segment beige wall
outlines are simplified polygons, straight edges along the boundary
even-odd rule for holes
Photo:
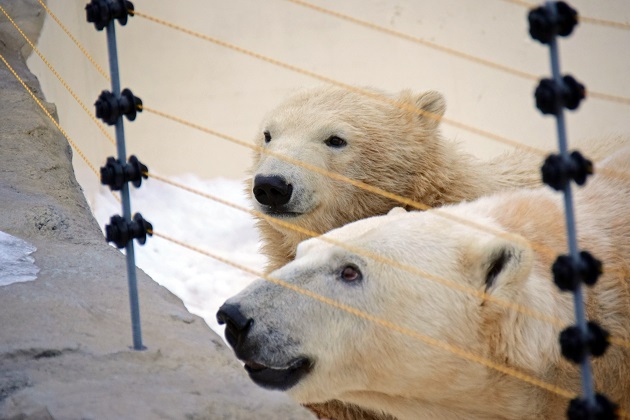
[[[372,86],[391,91],[407,88],[440,90],[448,100],[447,117],[536,147],[556,147],[554,119],[542,116],[533,106],[532,92],[537,82],[526,80],[280,0],[185,0],[134,1],[138,10],[350,84]],[[312,79],[180,33],[135,16],[125,27],[117,27],[122,85],[130,88],[150,107],[169,112],[233,136],[251,140],[264,113],[295,88],[319,83]],[[527,33],[526,9],[500,0],[386,1],[378,0],[312,1],[316,4],[538,75],[549,75],[548,49],[530,39]],[[129,154],[135,153],[157,173],[169,175],[192,172],[203,177],[242,177],[251,157],[248,150],[144,112],[134,123],[125,122]],[[561,41],[561,68],[585,83],[589,89],[630,97],[630,31],[584,23],[579,26],[573,36]],[[100,90],[111,88],[108,82],[98,73],[52,19],[47,19],[38,45],[45,56],[91,110]],[[97,168],[115,151],[95,125],[36,56],[32,55],[28,64],[40,79],[47,99],[57,104],[62,125]],[[630,133],[630,106],[590,99],[568,117],[569,138],[575,140],[605,133]],[[98,32],[85,21],[85,1],[48,0],[50,8],[108,72],[105,31]],[[581,1],[572,0],[572,5],[585,15],[630,23],[630,4],[627,0]],[[495,142],[445,124],[444,133],[480,156],[492,154],[503,148]],[[90,201],[98,186],[97,180],[75,154],[75,168]]]

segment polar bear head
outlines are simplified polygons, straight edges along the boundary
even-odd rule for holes
[[[226,302],[218,313],[219,321],[227,324],[226,337],[253,380],[263,387],[288,391],[299,402],[312,403],[336,399],[378,409],[391,396],[428,401],[455,399],[463,393],[474,391],[495,372],[462,355],[477,355],[531,372],[541,373],[550,357],[559,357],[555,348],[557,332],[547,324],[492,301],[488,297],[529,305],[544,311],[554,307],[551,295],[554,287],[546,272],[532,269],[535,255],[525,240],[517,236],[508,239],[456,223],[434,211],[409,213],[394,211],[388,215],[361,220],[300,244],[294,261],[271,273],[268,280],[260,279]],[[477,221],[497,230],[499,225],[486,217],[479,216]],[[546,276],[546,281],[532,281]],[[532,303],[527,296],[537,296]]]
[[[304,90],[290,97],[269,113],[263,121],[255,144],[261,148],[255,155],[249,189],[256,209],[267,215],[285,220],[316,232],[323,233],[352,221],[376,214],[383,214],[396,205],[395,201],[361,189],[339,179],[331,178],[316,170],[325,170],[403,196],[412,196],[418,175],[435,166],[433,149],[439,144],[438,124],[445,110],[445,100],[438,92],[428,92],[417,95],[406,91],[394,96],[372,91],[363,94],[340,88],[327,86]],[[289,234],[284,226],[274,224],[273,228]]]

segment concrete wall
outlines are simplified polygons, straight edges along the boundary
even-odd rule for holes
[[[448,99],[447,117],[528,144],[541,147],[555,147],[556,138],[553,118],[543,116],[534,108],[532,94],[537,82],[510,75],[281,0],[191,0],[175,2],[165,0],[135,1],[135,9],[347,83],[372,86],[391,91],[407,88],[440,90]],[[126,27],[117,27],[123,87],[129,87],[150,107],[169,112],[233,136],[247,140],[252,138],[264,113],[295,88],[319,83],[312,79],[158,25],[140,17],[132,17]],[[525,8],[499,0],[457,1],[312,0],[316,4],[537,75],[549,76],[548,49],[528,38]],[[154,172],[169,175],[191,172],[204,177],[242,177],[250,159],[249,150],[146,113],[126,125],[129,154],[136,153]],[[570,38],[561,41],[562,69],[578,78],[590,89],[630,97],[630,31],[583,23]],[[61,124],[96,167],[103,164],[106,156],[114,154],[114,148],[35,54],[28,63],[40,80],[47,99],[58,105]],[[99,74],[52,19],[47,19],[38,45],[43,53],[90,109],[101,90],[110,88],[109,83]],[[630,106],[590,99],[568,117],[569,138],[575,140],[607,133],[630,133]],[[99,32],[85,22],[84,1],[48,0],[49,7],[92,54],[99,63],[108,70],[105,32]],[[589,1],[574,0],[570,3],[586,16],[630,22],[630,3],[626,0]],[[477,155],[487,156],[505,148],[495,142],[445,124],[443,132]],[[89,201],[98,188],[97,180],[75,154],[75,168]]]

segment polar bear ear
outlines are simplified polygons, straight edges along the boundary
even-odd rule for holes
[[[389,215],[395,215],[400,214],[407,213],[407,211],[405,208],[401,207],[394,207],[386,214]]]
[[[495,295],[504,295],[506,298],[512,295],[512,290],[516,293],[531,271],[533,254],[531,249],[523,238],[517,237],[515,241],[511,241],[501,238],[494,238],[490,240],[482,246],[482,254],[479,259],[481,263],[481,269],[483,285],[486,292]]]
[[[415,106],[426,114],[418,116],[427,129],[434,130],[437,128],[446,109],[446,101],[442,94],[436,91],[429,91],[418,95],[415,99]]]

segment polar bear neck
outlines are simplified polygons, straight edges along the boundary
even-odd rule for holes
[[[498,375],[484,383],[493,385],[489,387],[473,387],[459,393],[455,399],[445,399],[441,401],[429,401],[408,396],[396,396],[373,392],[357,392],[344,395],[343,401],[377,412],[384,413],[385,417],[389,415],[399,420],[425,420],[495,419],[530,418],[548,419],[555,418],[562,418],[564,409],[566,409],[566,402],[546,404],[544,410],[542,405],[533,405],[531,401],[541,401],[541,391],[533,387],[525,391],[522,385],[515,380]],[[553,410],[549,411],[549,407],[560,407],[561,411]]]
[[[413,187],[409,194],[409,198],[427,205],[433,207],[473,200],[496,192],[525,187],[530,188],[540,185],[540,179],[539,168],[541,160],[540,156],[522,152],[515,152],[505,153],[487,161],[478,159],[461,151],[455,143],[444,141],[439,141],[432,144],[425,154],[432,157],[430,161],[421,158],[417,165],[416,179],[410,183]]]

